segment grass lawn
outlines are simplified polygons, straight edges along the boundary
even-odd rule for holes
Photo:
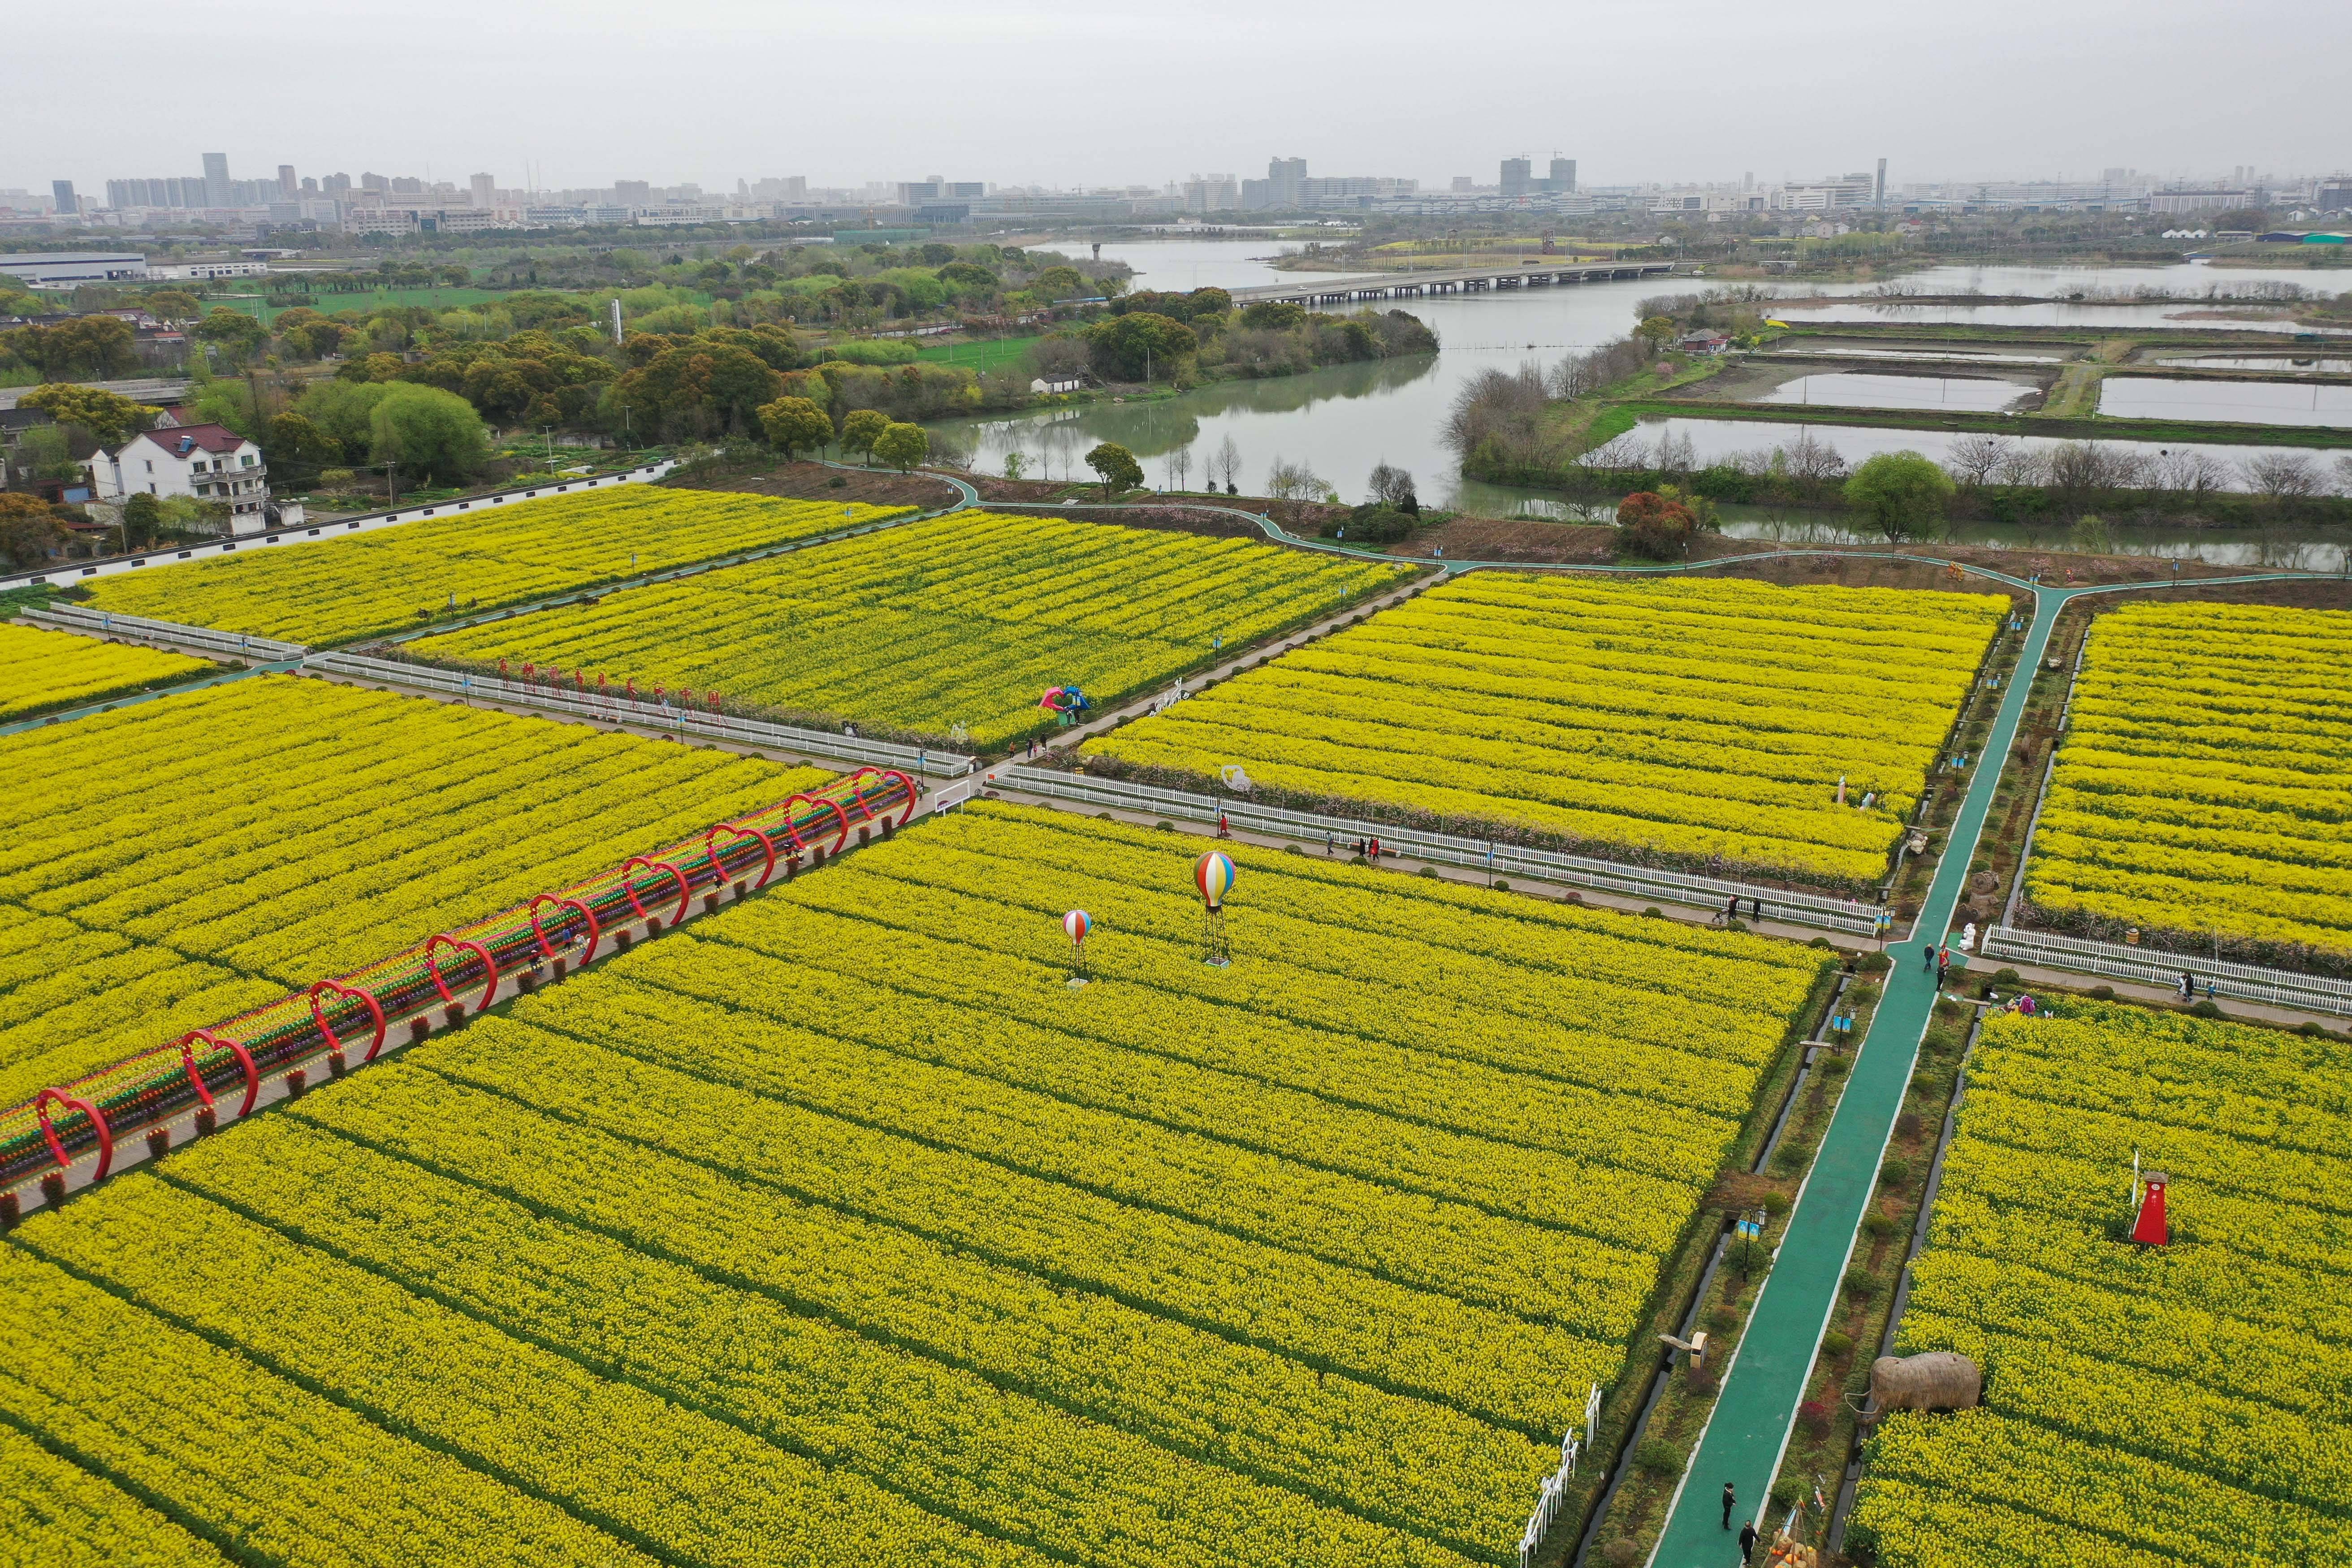
[[[346,310],[372,310],[394,306],[422,306],[443,310],[499,300],[506,291],[467,286],[389,289],[378,289],[362,292],[332,292],[321,290],[311,296],[308,306],[330,316]],[[205,294],[203,300],[207,309],[223,305],[258,315],[268,325],[286,309],[268,306],[259,293]]]
[[[958,366],[983,373],[996,371],[1019,363],[1037,338],[1034,335],[1003,339],[990,339],[950,343],[936,343],[918,349],[918,357],[922,361]]]

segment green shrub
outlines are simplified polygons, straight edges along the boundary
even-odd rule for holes
[[[2194,1016],[2203,1018],[2219,1018],[2222,1016],[2222,1011],[2214,1000],[2208,998],[2198,1001],[2189,1010]]]
[[[1910,1163],[1906,1158],[1896,1157],[1886,1160],[1882,1166],[1879,1179],[1882,1185],[1889,1187],[1898,1187],[1907,1182],[1911,1174]]]
[[[1852,1336],[1841,1331],[1832,1330],[1824,1334],[1821,1347],[1826,1354],[1833,1359],[1840,1359],[1850,1353],[1854,1346]]]
[[[1864,1232],[1874,1238],[1882,1238],[1893,1233],[1895,1228],[1895,1221],[1881,1211],[1874,1209],[1864,1216],[1862,1226]]]
[[[1843,1289],[1849,1298],[1859,1303],[1871,1301],[1876,1298],[1882,1288],[1880,1281],[1863,1268],[1857,1268],[1849,1271],[1843,1279]]]
[[[1679,1476],[1685,1468],[1685,1455],[1667,1440],[1653,1437],[1643,1442],[1633,1456],[1636,1468],[1662,1477],[1670,1478]]]

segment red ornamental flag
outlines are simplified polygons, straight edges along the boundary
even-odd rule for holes
[[[709,707],[710,710],[715,713],[720,710],[721,700],[720,694],[713,690],[706,693]]]
[[[499,661],[498,667],[501,679],[509,675],[509,667],[508,660],[502,658]]]
[[[2151,1172],[2146,1176],[2146,1190],[2132,1235],[2134,1242],[2153,1246],[2168,1245],[2168,1229],[2165,1194],[2169,1179],[2165,1173]]]
[[[531,663],[526,663],[523,668],[523,679],[528,682],[536,679],[536,666]]]
[[[626,681],[626,694],[629,700],[633,701],[637,700],[634,684],[634,678],[628,678]]]

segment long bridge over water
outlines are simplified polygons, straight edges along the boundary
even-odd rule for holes
[[[1287,301],[1307,306],[1399,297],[1559,286],[1673,276],[1678,264],[1671,261],[1632,263],[1579,263],[1523,260],[1519,262],[1378,275],[1306,279],[1229,289],[1236,305],[1265,301]]]

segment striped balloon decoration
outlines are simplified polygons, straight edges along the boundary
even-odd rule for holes
[[[1195,881],[1207,909],[1213,911],[1219,909],[1234,884],[1235,872],[1233,860],[1222,852],[1211,851],[1201,856],[1196,862]]]
[[[1066,933],[1074,944],[1082,944],[1091,929],[1091,919],[1087,912],[1082,910],[1074,910],[1066,913],[1062,923]]]

